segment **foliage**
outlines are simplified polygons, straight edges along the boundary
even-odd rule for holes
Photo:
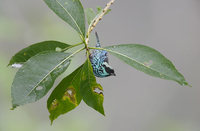
[[[21,67],[16,74],[11,89],[13,109],[18,106],[37,101],[38,100],[45,96],[52,87],[55,80],[60,75],[67,69],[73,56],[83,50],[85,50],[87,54],[87,58],[84,64],[82,65],[69,75],[64,78],[52,92],[47,102],[47,106],[50,113],[50,117],[51,123],[59,116],[72,110],[78,106],[82,100],[89,106],[104,115],[103,102],[104,98],[103,93],[103,89],[101,85],[97,83],[89,57],[91,49],[103,50],[107,51],[129,65],[149,75],[163,79],[175,81],[182,85],[189,85],[184,78],[177,70],[170,60],[163,56],[161,53],[150,47],[138,44],[121,44],[102,48],[88,47],[90,33],[96,25],[102,18],[106,14],[111,10],[109,8],[114,1],[115,0],[111,0],[104,9],[98,7],[96,13],[92,8],[84,9],[80,1],[78,0],[44,0],[47,5],[62,19],[78,32],[82,41],[78,44],[72,45],[55,41],[47,41],[35,44],[32,45],[20,51],[11,58],[9,65],[16,67]],[[77,50],[72,53],[68,53],[68,49],[72,48],[79,45],[84,45],[84,47]],[[85,16],[87,16],[88,28],[86,33]]]

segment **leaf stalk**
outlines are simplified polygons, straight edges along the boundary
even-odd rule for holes
[[[80,45],[84,43],[82,42],[75,44],[61,50],[63,52],[69,49]]]

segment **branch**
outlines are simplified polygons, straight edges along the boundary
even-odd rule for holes
[[[98,17],[93,20],[89,28],[88,29],[87,36],[86,37],[86,41],[85,39],[87,46],[89,42],[89,36],[92,31],[93,31],[94,27],[96,27],[97,24],[102,18],[106,13],[110,7],[115,1],[116,0],[110,0],[110,2],[106,4],[106,6]]]

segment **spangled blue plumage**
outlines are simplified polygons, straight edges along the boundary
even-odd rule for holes
[[[90,55],[90,59],[93,69],[94,75],[98,77],[105,77],[113,75],[115,75],[113,68],[110,65],[109,67],[108,60],[107,51],[101,50],[99,50],[95,49]],[[96,47],[99,48],[101,47],[100,44],[97,32],[95,33],[97,41]]]

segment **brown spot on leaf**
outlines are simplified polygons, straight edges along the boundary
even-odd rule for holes
[[[153,63],[153,61],[151,60],[147,61],[149,62],[144,62],[144,65],[148,67],[150,67]]]
[[[51,110],[55,110],[59,104],[58,100],[56,99],[54,99],[51,105],[50,111]]]
[[[38,86],[36,89],[37,91],[38,89],[38,91],[43,89],[43,87],[42,86]]]
[[[68,99],[73,103],[76,104],[76,102],[77,102],[75,97],[76,93],[74,88],[75,87],[71,86],[67,88],[62,98],[63,101],[64,99],[64,101]]]
[[[93,92],[94,92],[100,95],[103,95],[103,90],[98,87],[93,87]]]

